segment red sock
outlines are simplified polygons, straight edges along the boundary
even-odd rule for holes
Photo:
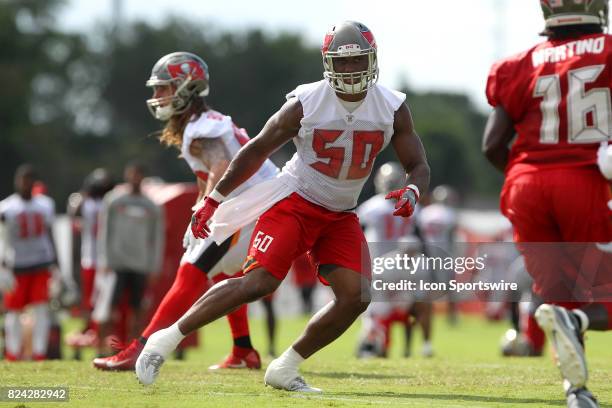
[[[389,315],[383,319],[379,319],[378,321],[383,328],[385,336],[385,342],[384,346],[385,350],[388,350],[390,346],[391,337],[390,336],[391,329],[391,325],[393,322],[393,316]]]
[[[248,319],[248,307],[246,303],[233,312],[227,315],[233,339],[246,336],[250,336],[249,326]]]
[[[537,323],[534,316],[531,314],[529,314],[525,330],[525,335],[527,339],[533,348],[534,352],[541,352],[543,348],[545,340],[545,336],[544,333]]]
[[[184,263],[179,267],[173,284],[162,300],[149,324],[142,333],[143,337],[147,338],[155,332],[171,325],[177,321],[193,304],[205,291],[207,286],[207,279],[205,274],[192,264]]]
[[[248,317],[248,308],[246,303],[237,309],[233,312],[227,315],[228,322],[229,322],[232,335],[232,338],[235,339],[247,336],[250,336]],[[229,276],[222,273],[212,278],[213,282],[217,283],[230,278]],[[245,275],[241,272],[240,272],[231,277],[240,277]]]

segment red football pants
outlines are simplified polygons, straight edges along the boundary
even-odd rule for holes
[[[501,196],[501,210],[513,224],[515,239],[518,248],[525,257],[527,270],[534,279],[534,292],[546,302],[554,303],[567,302],[612,302],[612,253],[605,251],[595,243],[608,243],[612,241],[612,213],[607,205],[612,198],[609,184],[594,166],[574,168],[543,170],[523,174],[506,181]]]

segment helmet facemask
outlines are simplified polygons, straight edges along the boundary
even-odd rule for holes
[[[334,52],[329,51],[323,56],[324,74],[324,78],[328,79],[331,86],[336,92],[344,94],[358,94],[367,91],[377,82],[378,76],[378,70],[376,50],[372,48],[365,51],[341,52],[342,51]],[[336,72],[334,68],[334,59],[350,57],[359,55],[367,55],[368,61],[368,66],[367,70],[347,73]]]
[[[182,80],[161,80],[151,79],[145,84],[150,87],[159,86],[166,86],[175,85],[176,89],[173,95],[148,99],[146,102],[151,113],[156,119],[164,121],[169,120],[173,115],[177,115],[183,113],[189,108],[191,101],[194,96],[207,96],[209,92],[208,87],[203,91],[198,94],[193,90],[192,81],[190,76]]]

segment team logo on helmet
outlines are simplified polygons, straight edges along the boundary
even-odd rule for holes
[[[172,78],[183,78],[189,76],[193,79],[206,79],[205,73],[201,65],[199,65],[196,61],[190,60],[175,64],[168,64],[167,68],[169,73]]]
[[[371,31],[364,25],[360,23],[357,23],[361,33],[368,42],[372,48],[377,49],[377,45],[374,37]]]
[[[334,37],[334,35],[333,30],[332,32],[328,32],[325,36],[322,47],[321,48],[322,53],[324,53],[328,52],[329,48],[330,45]]]

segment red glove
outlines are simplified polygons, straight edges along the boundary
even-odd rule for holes
[[[202,206],[193,215],[191,221],[191,230],[193,234],[196,238],[201,238],[203,239],[209,236],[210,230],[207,223],[212,217],[218,207],[220,203],[217,201],[209,197],[206,197]]]
[[[419,198],[419,194],[418,189],[415,185],[410,185],[398,190],[392,191],[386,195],[385,199],[393,199],[397,200],[393,214],[395,216],[410,217],[413,213],[417,202]]]

